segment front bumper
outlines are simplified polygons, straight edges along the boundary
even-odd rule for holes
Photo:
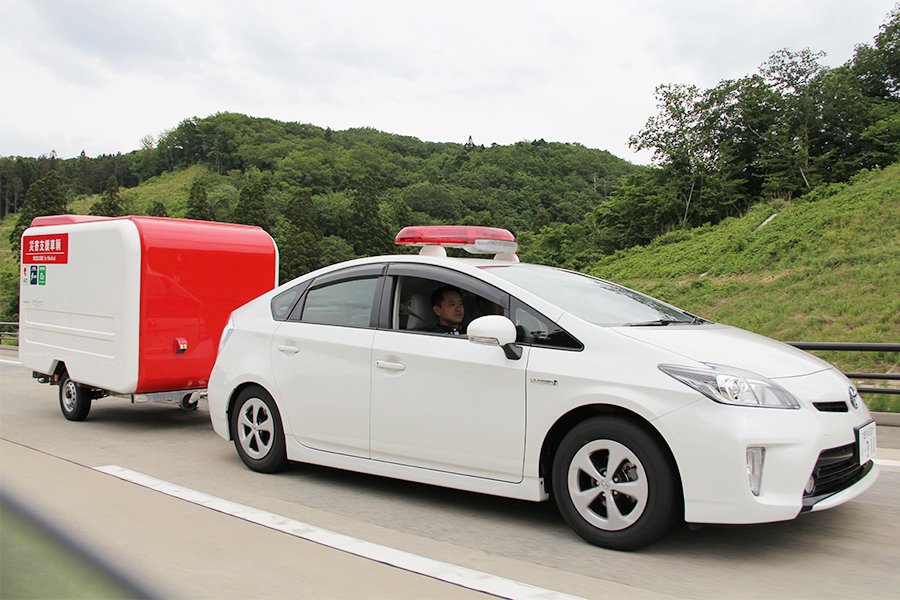
[[[857,442],[855,429],[869,421],[869,414],[865,407],[853,408],[848,404],[846,412],[823,412],[814,406],[814,402],[834,402],[847,398],[848,383],[837,371],[829,371],[778,381],[802,401],[802,408],[796,410],[730,406],[719,404],[705,398],[655,420],[654,424],[669,444],[678,466],[684,494],[686,522],[693,523],[744,524],[791,520],[803,511],[830,508],[852,499],[871,487],[880,472],[871,461],[826,493],[805,498],[805,489],[824,452],[853,448]],[[759,495],[754,495],[750,488],[747,464],[747,448],[765,448],[765,455]]]

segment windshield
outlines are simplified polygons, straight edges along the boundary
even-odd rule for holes
[[[705,321],[651,297],[607,281],[571,271],[537,265],[522,264],[513,266],[488,267],[492,273],[554,304],[564,310],[592,323],[607,326],[645,326],[700,323]]]

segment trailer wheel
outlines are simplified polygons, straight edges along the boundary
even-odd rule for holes
[[[286,445],[279,412],[272,397],[263,389],[256,385],[245,389],[239,394],[230,417],[231,421],[232,435],[237,452],[246,466],[257,472],[272,473],[282,470],[287,466]]]
[[[91,406],[92,399],[90,389],[82,386],[69,378],[68,375],[64,375],[59,387],[60,406],[63,414],[67,420],[74,421],[82,421],[88,416]]]
[[[199,402],[199,398],[192,401],[194,397],[194,393],[189,393],[184,395],[180,402],[180,408],[185,411],[194,411],[198,408]]]

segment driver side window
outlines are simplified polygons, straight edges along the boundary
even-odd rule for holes
[[[507,301],[502,293],[492,293],[474,284],[466,285],[468,282],[458,277],[452,278],[435,278],[412,275],[402,275],[395,278],[395,286],[392,328],[404,331],[432,332],[439,322],[439,318],[434,309],[434,295],[437,290],[451,289],[458,292],[463,302],[463,316],[458,329],[464,334],[469,323],[479,317],[488,314],[507,315]]]

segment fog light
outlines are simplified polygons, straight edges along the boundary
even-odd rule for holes
[[[765,448],[761,447],[749,447],[746,452],[747,472],[748,472],[750,489],[754,496],[758,496],[761,488],[761,482],[763,470],[765,453]]]
[[[815,477],[811,476],[806,485],[804,489],[806,495],[811,495],[815,489],[816,484]]]

